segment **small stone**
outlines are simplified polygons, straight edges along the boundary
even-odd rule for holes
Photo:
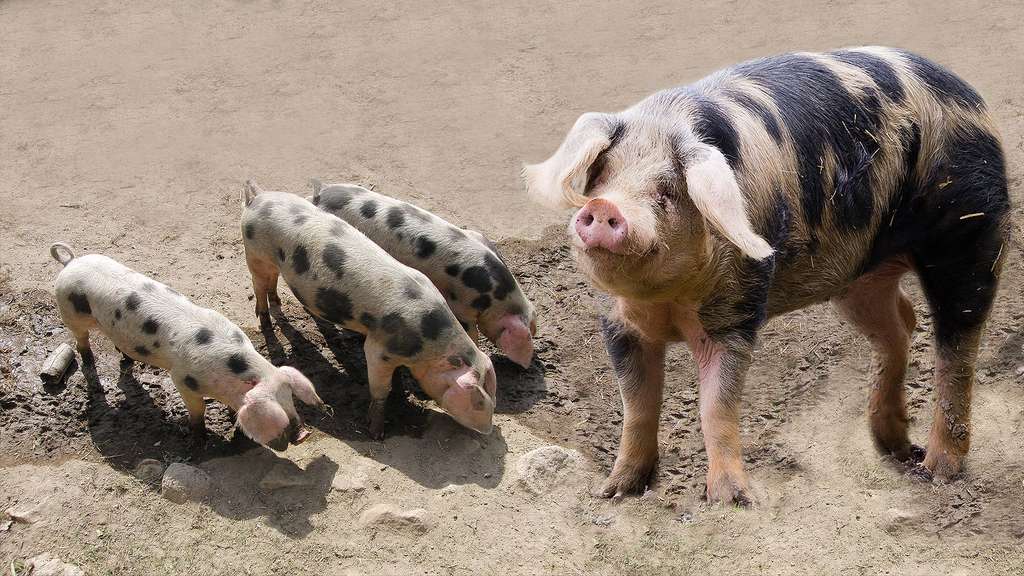
[[[427,510],[420,508],[404,511],[396,505],[387,503],[379,503],[365,510],[360,517],[360,524],[365,527],[376,526],[423,533],[429,530],[430,526]]]
[[[144,459],[137,464],[133,474],[136,478],[145,483],[154,484],[158,483],[161,479],[165,471],[165,467],[163,463],[154,459]]]
[[[46,553],[44,553],[30,559],[26,562],[27,574],[31,574],[34,576],[84,576],[84,572],[79,568],[73,565],[64,563],[60,559],[53,557]]]
[[[903,526],[911,522],[915,519],[916,515],[910,512],[896,508],[890,508],[886,513],[887,524],[886,528],[890,530]]]
[[[676,516],[675,520],[683,524],[690,524],[694,522],[695,518],[692,512],[685,511]]]
[[[204,470],[182,463],[172,463],[165,471],[161,484],[161,495],[169,501],[179,504],[189,501],[199,501],[205,498],[210,493],[212,486],[212,481]]]
[[[595,517],[590,521],[595,525],[605,527],[610,526],[614,521],[614,515],[610,514],[605,515],[600,515]]]
[[[363,492],[366,486],[366,474],[360,470],[343,475],[336,475],[332,481],[332,490],[348,494],[357,494]]]
[[[9,519],[15,522],[26,524],[32,524],[38,522],[41,518],[40,511],[42,507],[39,503],[23,503],[9,508],[5,512]]]
[[[554,445],[550,445],[535,449],[523,455],[517,463],[518,482],[531,492],[535,494],[541,494],[567,484],[567,480],[578,474],[582,465],[582,458],[577,451]]]
[[[4,532],[9,531],[9,530],[13,524],[13,520],[6,520],[2,522],[0,522],[0,532]]]
[[[275,465],[264,477],[260,482],[260,488],[267,491],[271,491],[286,488],[310,486],[316,482],[316,478],[312,475],[308,474],[291,461],[283,461]]]

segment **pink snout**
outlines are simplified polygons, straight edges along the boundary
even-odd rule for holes
[[[628,229],[628,223],[616,205],[610,201],[600,198],[596,198],[591,200],[577,212],[574,224],[575,230],[580,240],[585,248],[602,248],[619,255],[625,252],[626,237]]]

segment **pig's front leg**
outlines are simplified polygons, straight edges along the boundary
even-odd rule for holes
[[[395,367],[382,346],[375,342],[374,338],[368,337],[364,345],[364,349],[367,366],[369,388],[371,399],[368,411],[368,424],[369,434],[372,439],[381,440],[384,436],[385,406],[391,390],[392,377]]]
[[[734,503],[745,506],[752,503],[747,477],[742,465],[739,425],[739,407],[743,381],[751,357],[751,347],[740,339],[730,340],[729,344],[720,343],[705,334],[687,341],[698,365],[699,380],[700,418],[708,461],[706,485],[708,502]]]
[[[602,325],[606,346],[617,376],[623,404],[623,427],[618,454],[611,474],[600,489],[599,496],[620,498],[626,494],[642,492],[647,486],[658,459],[658,446],[657,437],[664,377],[665,342],[648,341],[630,331],[623,325],[613,320],[603,318]]]
[[[194,386],[195,380],[180,376],[172,376],[172,380],[182,398],[188,412],[188,419],[189,427],[193,435],[193,441],[201,441],[205,436],[205,412],[206,406],[204,401],[202,395],[192,389],[189,385],[191,382]]]

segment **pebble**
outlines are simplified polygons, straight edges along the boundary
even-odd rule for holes
[[[396,505],[388,503],[379,503],[369,508],[362,513],[359,521],[361,526],[367,527],[376,526],[423,533],[430,529],[430,521],[426,510],[421,508],[409,510],[403,510]]]
[[[199,501],[208,496],[212,488],[212,481],[206,472],[196,467],[181,463],[172,463],[165,471],[161,484],[161,495],[166,499],[177,504],[181,504],[187,501]]]
[[[143,459],[137,465],[133,472],[134,476],[141,481],[146,483],[155,484],[159,482],[163,476],[166,466],[161,462],[154,459]]]
[[[551,491],[557,487],[566,485],[566,480],[579,473],[582,465],[582,458],[577,451],[554,445],[550,445],[532,450],[519,458],[517,465],[518,482],[529,491],[535,494],[541,494]]]
[[[10,519],[18,523],[27,524],[32,524],[40,521],[40,511],[41,505],[34,503],[22,503],[8,508],[5,513]]]
[[[315,483],[317,480],[307,473],[291,461],[284,461],[276,464],[263,478],[259,484],[261,489],[268,491],[278,490],[282,488],[301,487],[309,486]]]
[[[30,559],[26,562],[27,574],[34,576],[84,576],[85,572],[76,566],[62,562],[60,559],[53,557],[47,553],[43,553]]]

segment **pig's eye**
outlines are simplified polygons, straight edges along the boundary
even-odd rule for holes
[[[673,186],[670,182],[658,182],[655,192],[655,200],[659,207],[663,210],[667,209],[668,205],[675,199],[675,190]]]

